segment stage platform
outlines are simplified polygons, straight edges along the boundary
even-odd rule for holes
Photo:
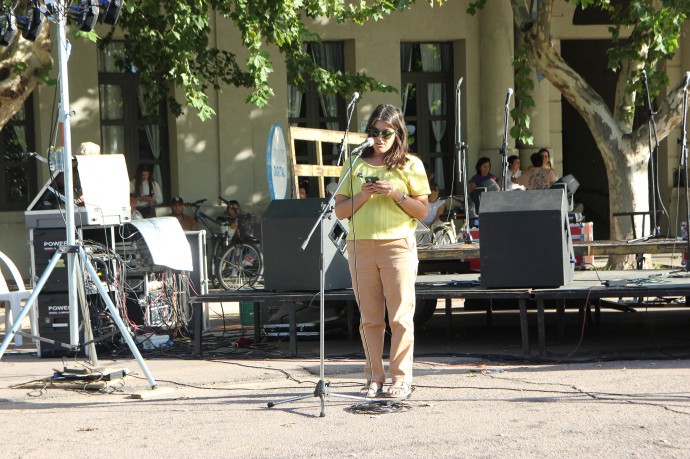
[[[444,300],[448,336],[452,337],[452,325],[453,319],[452,300],[461,298],[484,306],[488,313],[497,303],[503,308],[519,309],[522,351],[525,358],[531,358],[529,324],[529,316],[536,310],[538,343],[538,357],[546,355],[545,309],[555,309],[560,323],[567,307],[577,307],[580,313],[585,315],[591,308],[597,312],[606,305],[599,300],[610,298],[617,300],[627,298],[644,300],[662,297],[690,297],[690,273],[665,270],[635,270],[613,271],[592,270],[575,272],[573,280],[565,286],[545,289],[520,288],[502,289],[488,289],[481,286],[479,273],[440,275],[420,275],[417,281],[416,292],[418,298]],[[294,309],[294,301],[319,302],[319,292],[309,291],[287,291],[275,292],[257,288],[234,291],[215,292],[191,298],[195,314],[200,313],[202,302],[253,302],[255,339],[261,342],[261,302],[284,303],[292,304],[289,315],[290,347],[292,354],[297,354],[297,336]],[[343,300],[354,301],[355,297],[352,289],[325,291],[325,300]],[[195,330],[196,352],[201,355],[201,329]]]
[[[687,252],[687,240],[664,238],[656,238],[643,241],[616,241],[610,240],[588,241],[573,241],[574,255],[579,256],[617,255],[638,254],[666,254]],[[457,260],[475,258],[480,258],[480,243],[461,243],[439,246],[418,246],[418,254],[420,261],[447,260]]]

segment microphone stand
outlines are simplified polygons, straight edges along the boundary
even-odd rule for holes
[[[340,166],[345,156],[348,136],[350,128],[351,119],[353,115],[355,109],[356,103],[356,99],[346,108],[347,123],[344,135],[340,145],[340,150],[338,158],[336,165]]]
[[[650,225],[650,235],[637,240],[647,240],[651,238],[656,238],[660,237],[660,229],[657,220],[657,213],[656,209],[657,199],[659,195],[657,175],[658,173],[658,144],[657,129],[654,117],[656,114],[652,108],[646,73],[643,69],[642,73],[646,96],[646,105],[648,117],[648,140],[650,156],[650,168],[652,196],[651,202]],[[654,146],[652,142],[652,134],[654,141]]]
[[[276,402],[269,402],[266,407],[271,408],[279,404],[305,399],[313,396],[319,398],[321,406],[320,417],[325,417],[325,398],[330,395],[332,396],[361,401],[367,401],[367,398],[343,394],[338,394],[330,392],[329,387],[329,383],[325,381],[324,361],[325,347],[325,283],[324,250],[324,232],[322,229],[320,240],[320,290],[319,294],[320,308],[320,330],[319,335],[320,359],[319,380],[317,383],[313,394],[302,395],[293,397]],[[301,246],[301,250],[305,250],[309,243],[314,233],[326,218],[333,218],[332,213],[334,207],[335,197],[339,189],[351,173],[354,165],[362,154],[364,149],[362,149],[350,162],[350,164],[342,180],[339,181],[336,189],[327,203],[322,206],[322,210],[320,214],[304,242]]]
[[[509,100],[512,93],[512,89],[508,89],[508,95],[506,99],[504,121],[504,133],[502,146],[500,151],[502,158],[501,186],[502,190],[507,190],[507,183],[506,185],[508,167],[507,154],[508,131],[509,111]]]
[[[462,181],[463,189],[464,205],[465,219],[463,231],[464,235],[463,242],[470,244],[474,241],[469,230],[469,200],[467,174],[467,145],[461,141],[461,85],[464,77],[460,77],[456,89],[456,140],[456,146],[458,169],[458,180]]]

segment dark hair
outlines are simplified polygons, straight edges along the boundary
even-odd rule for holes
[[[548,158],[549,159],[544,161],[547,162],[548,162],[548,166],[551,167],[550,154],[549,150],[546,148],[542,148],[537,152],[541,155],[542,153],[546,153],[546,155]]]
[[[508,164],[511,165],[515,162],[515,161],[520,159],[519,156],[515,155],[512,155],[508,157]]]
[[[391,125],[395,131],[395,139],[391,148],[384,156],[383,161],[389,171],[394,168],[402,168],[408,160],[406,156],[408,152],[407,130],[403,115],[400,109],[395,106],[387,104],[380,104],[373,111],[366,125],[366,131],[368,132],[378,120]],[[368,157],[372,156],[374,151],[373,147],[369,147],[364,150],[362,157]]]
[[[144,164],[139,164],[136,170],[134,179],[135,181],[134,191],[135,197],[142,197],[142,180],[141,176],[144,171],[149,172],[148,185],[150,195],[153,193],[153,184],[155,181],[153,178],[153,174],[151,169],[148,165]]]
[[[241,207],[238,201],[236,200],[229,200],[228,202],[227,200],[226,210],[226,214],[230,215],[229,214],[230,209],[233,209],[236,215],[239,215],[241,212]]]
[[[434,182],[430,182],[429,186],[431,191],[435,191],[440,190],[438,183]]]
[[[486,163],[492,164],[489,158],[487,157],[480,157],[477,162],[475,166],[476,171],[477,175],[481,175],[481,166]]]
[[[543,164],[543,159],[540,152],[535,152],[537,153],[533,153],[530,157],[530,160],[533,166],[536,167],[541,167]]]

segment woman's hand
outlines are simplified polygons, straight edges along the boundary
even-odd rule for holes
[[[362,194],[363,198],[368,199],[374,194],[378,194],[377,188],[376,184],[380,182],[366,182],[362,185],[360,193]]]
[[[389,181],[385,180],[379,180],[379,181],[363,185],[362,190],[364,191],[365,186],[369,186],[371,190],[371,194],[380,194],[388,196],[397,201],[401,198],[402,194],[401,192],[397,192],[396,188],[393,187]]]

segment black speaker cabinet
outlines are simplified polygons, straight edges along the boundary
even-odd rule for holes
[[[503,192],[485,193],[482,198],[480,221],[480,235],[481,285],[488,288],[548,288],[566,285],[572,280],[574,272],[572,240],[568,221],[566,196],[563,190],[548,190],[508,191]]]
[[[338,220],[333,211],[317,228],[304,251],[300,248],[319,217],[323,203],[327,203],[328,199],[313,198],[309,199],[297,199],[275,200],[270,203],[262,219],[262,243],[264,267],[264,289],[281,291],[290,290],[320,290],[320,253],[321,239],[323,235],[325,283],[325,290],[339,289],[352,287],[348,264],[345,239],[348,232],[347,222]]]

